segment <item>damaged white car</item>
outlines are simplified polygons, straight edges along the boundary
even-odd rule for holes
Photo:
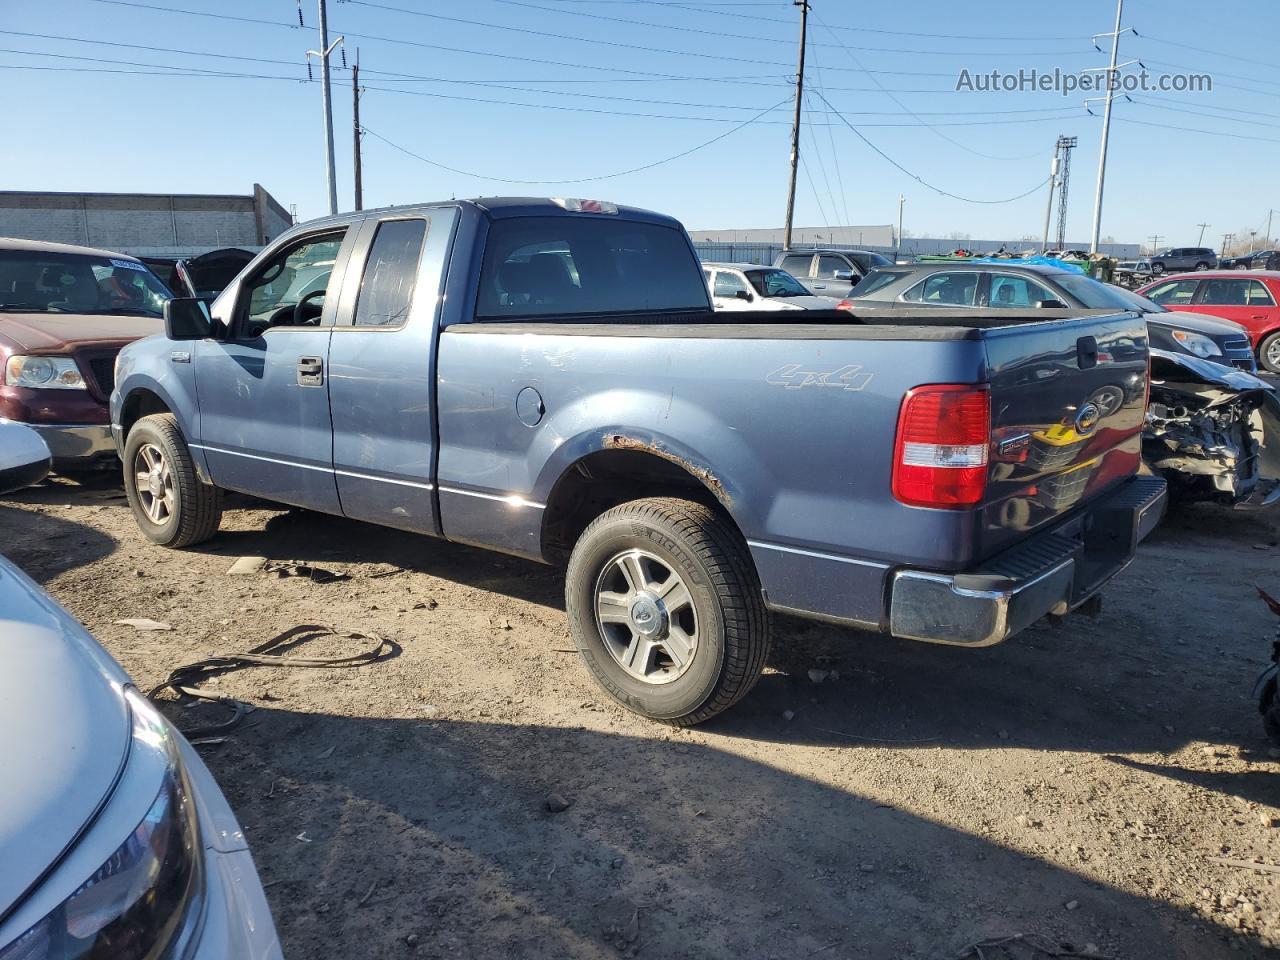
[[[1172,498],[1183,501],[1211,500],[1245,508],[1269,507],[1280,501],[1280,400],[1272,386],[1252,374],[1194,356],[1153,348],[1151,352],[1151,388],[1142,449],[1147,467],[1166,478]]]

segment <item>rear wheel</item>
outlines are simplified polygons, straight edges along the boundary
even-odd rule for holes
[[[1259,347],[1258,356],[1260,365],[1272,374],[1280,374],[1280,330],[1264,338]]]
[[[173,415],[167,413],[148,416],[137,421],[129,432],[124,451],[124,484],[127,497],[139,527],[148,539],[163,546],[181,548],[207,540],[216,533],[221,520],[221,490],[199,480],[187,445]]]
[[[576,646],[594,677],[611,697],[641,716],[685,727],[704,721],[733,705],[750,690],[761,674],[770,645],[769,625],[759,583],[745,541],[726,519],[702,504],[673,498],[654,498],[628,502],[603,513],[587,527],[572,551],[566,578],[566,602],[570,627]]]
[[[1164,264],[1159,262],[1154,262],[1151,267],[1153,274],[1158,275],[1162,274],[1165,269]]]
[[[1209,269],[1210,265],[1206,262],[1200,262],[1195,265],[1195,271],[1205,271]]]

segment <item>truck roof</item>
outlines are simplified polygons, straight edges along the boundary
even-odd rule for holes
[[[567,210],[551,198],[521,197],[483,197],[467,199],[424,202],[347,212],[308,221],[308,225],[321,225],[327,222],[345,223],[351,216],[380,215],[390,213],[402,214],[446,206],[469,206],[494,219],[534,216],[611,216],[615,214],[581,213]],[[618,204],[617,215],[629,220],[649,222],[680,228],[681,224],[675,218],[649,210]]]

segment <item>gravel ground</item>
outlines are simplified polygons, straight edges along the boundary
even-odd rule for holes
[[[1280,942],[1280,874],[1214,864],[1211,858],[1280,860],[1280,765],[1247,695],[1266,658],[1274,620],[1252,593],[1254,582],[1280,588],[1280,520],[1204,506],[1186,510],[1153,535],[1134,564],[1108,588],[1101,617],[1038,625],[1009,643],[978,652],[927,646],[779,618],[777,652],[758,688],[732,712],[689,732],[647,723],[602,700],[570,647],[558,570],[320,515],[236,501],[215,541],[178,553],[145,544],[118,492],[106,479],[81,485],[59,480],[0,502],[0,546],[87,625],[145,688],[161,681],[172,667],[220,652],[243,651],[299,624],[325,623],[384,634],[395,646],[382,662],[350,670],[250,669],[208,684],[257,708],[225,743],[201,747],[247,831],[290,960],[379,957],[954,958],[974,942],[1023,937],[982,951],[986,959],[1088,954],[1132,959],[1272,956]],[[302,561],[348,576],[324,583],[266,572],[234,577],[226,571],[242,555]],[[318,657],[355,650],[362,641],[321,636],[293,650]],[[207,708],[165,707],[183,727],[212,720]],[[142,632],[113,622],[137,616],[168,622],[172,631]]]

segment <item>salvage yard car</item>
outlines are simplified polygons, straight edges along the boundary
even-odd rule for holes
[[[610,697],[646,717],[684,726],[716,716],[744,696],[762,672],[770,646],[770,609],[920,640],[977,647],[999,642],[1043,617],[1090,605],[1163,515],[1166,483],[1139,472],[1148,358],[1145,324],[1133,313],[1042,318],[1033,311],[906,311],[888,321],[833,311],[716,314],[689,236],[671,217],[600,201],[489,198],[349,213],[296,226],[266,248],[211,306],[186,298],[166,306],[166,333],[123,349],[110,409],[129,502],[143,535],[158,544],[184,548],[217,533],[224,489],[554,563],[567,562],[566,605],[571,634],[588,668]],[[1077,440],[1045,445],[1036,436],[1069,428]]]
[[[854,311],[917,309],[921,306],[1024,310],[1031,304],[1041,311],[1105,312],[1130,309],[1145,317],[1151,349],[1152,374],[1143,449],[1146,466],[1166,478],[1181,501],[1212,500],[1244,508],[1267,507],[1280,500],[1280,403],[1272,386],[1252,375],[1255,368],[1250,341],[1241,325],[1215,317],[1187,312],[1176,313],[1129,290],[1101,282],[1072,270],[1046,264],[986,263],[911,265],[874,271],[854,291],[849,301]],[[1056,442],[1073,442],[1076,438],[1069,431],[1056,434]]]
[[[1238,271],[1216,271],[1177,276],[1168,276],[1139,289],[1138,293],[1173,311],[1194,311],[1224,318],[1240,324],[1247,331],[1261,366],[1271,373],[1280,372],[1280,271],[1251,271],[1243,275]]]
[[[65,471],[115,463],[116,455],[110,433],[107,402],[112,390],[116,354],[126,343],[161,331],[163,306],[172,294],[138,259],[103,250],[60,244],[0,238],[0,417],[29,424],[42,435],[52,453],[55,469]]]
[[[0,556],[0,647],[5,657],[0,677],[0,926],[0,960],[70,960],[74,958],[228,960],[277,960],[282,956],[265,896],[239,825],[205,765],[187,742],[137,689],[121,668],[72,616],[5,559]],[[48,470],[49,454],[42,441],[25,425],[0,420],[0,494],[38,480]]]
[[[714,309],[732,312],[747,310],[824,310],[837,309],[845,302],[832,297],[815,297],[792,276],[782,269],[749,264],[719,263],[703,263],[704,274],[711,292]]]
[[[774,265],[792,274],[814,295],[844,298],[856,283],[872,269],[889,265],[893,262],[881,254],[864,250],[834,249],[784,250],[776,256]]]

